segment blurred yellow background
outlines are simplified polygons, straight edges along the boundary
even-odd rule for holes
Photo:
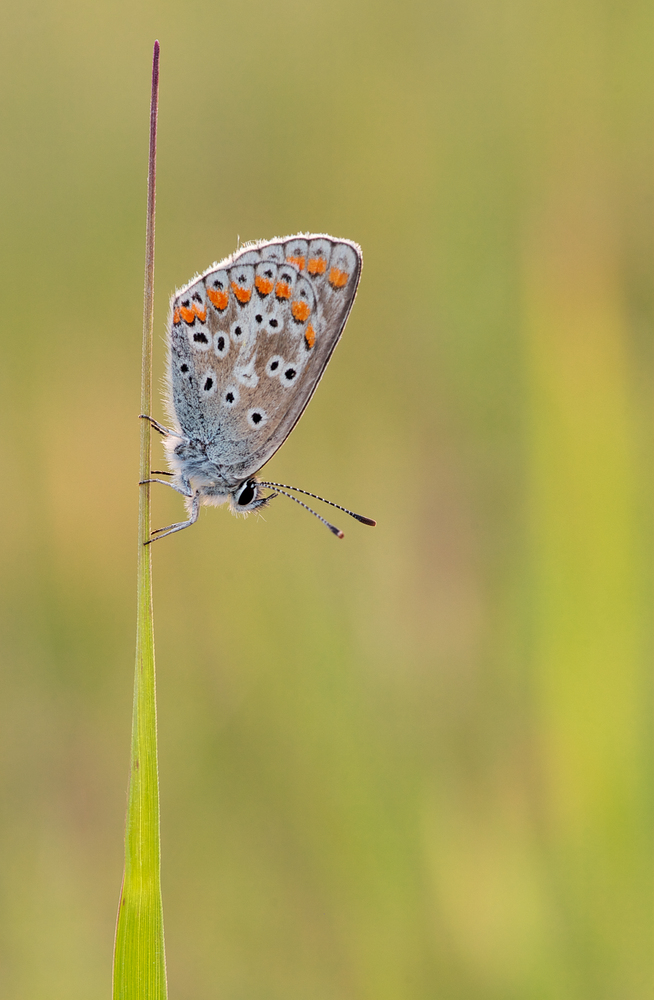
[[[0,992],[18,1000],[88,1000],[109,996],[114,922],[121,876],[134,654],[138,425],[149,79],[153,38],[162,42],[156,279],[156,378],[162,374],[169,293],[246,240],[323,231],[358,241],[365,252],[360,291],[345,333],[313,402],[266,472],[379,519],[374,531],[341,517],[342,543],[293,504],[279,498],[261,520],[205,508],[198,525],[154,548],[165,920],[171,1000],[643,1000],[651,995],[651,650],[652,8],[646,1],[405,0],[262,3],[24,0],[4,10],[1,79],[2,480]],[[154,493],[154,525],[178,519],[183,503],[170,490]]]

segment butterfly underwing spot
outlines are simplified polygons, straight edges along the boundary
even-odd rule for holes
[[[286,260],[294,264],[301,272],[304,268],[307,260],[308,244],[306,240],[296,239],[285,244],[285,248]]]
[[[256,313],[255,316],[256,329],[260,329],[270,335],[281,333],[284,328],[284,316],[285,306],[281,305],[273,299],[268,302],[266,310],[262,314],[262,324],[256,323]]]
[[[227,273],[224,269],[212,273],[206,276],[206,293],[209,300],[216,310],[220,312],[224,311],[227,307],[229,302],[229,281]]]
[[[203,325],[206,321],[206,295],[204,283],[202,280],[190,286],[180,300],[178,304],[179,312],[182,320],[189,326],[194,324],[197,319]]]
[[[309,276],[314,279],[326,273],[329,262],[331,250],[331,245],[329,241],[324,239],[311,240],[308,249],[308,257],[306,270]]]
[[[275,286],[275,295],[278,300],[289,300],[292,296],[297,274],[294,268],[288,267],[286,268],[280,268],[278,274],[278,279]]]
[[[335,267],[331,267],[329,274],[329,282],[333,289],[340,289],[345,287],[349,278],[349,275],[347,271],[343,271]]]
[[[311,312],[311,308],[308,302],[301,300],[295,300],[291,306],[291,311],[294,321],[300,324],[304,323],[308,319]]]
[[[217,357],[222,358],[228,353],[230,345],[230,340],[228,335],[224,332],[218,331],[214,336],[214,351]]]
[[[216,391],[216,381],[213,372],[205,372],[202,376],[200,380],[202,395],[205,397],[209,397],[214,395]]]
[[[247,415],[248,423],[254,428],[258,428],[267,422],[268,417],[265,411],[259,407],[256,407],[249,410]]]
[[[248,387],[252,388],[256,387],[259,381],[259,377],[256,373],[254,367],[255,365],[256,353],[246,365],[236,366],[234,369],[234,374],[237,380],[242,384]]]
[[[350,277],[357,265],[357,259],[353,248],[344,243],[339,243],[334,248],[331,259],[328,280],[330,285],[333,290],[338,291],[346,287]]]
[[[276,377],[280,372],[282,370],[285,363],[284,358],[279,355],[273,355],[268,361],[266,367],[266,372],[269,377]]]
[[[190,329],[188,333],[190,341],[194,348],[202,351],[206,351],[210,348],[212,340],[211,335],[208,329],[198,328],[200,329]]]
[[[257,293],[260,298],[265,298],[273,291],[277,274],[277,266],[273,263],[269,261],[263,261],[257,266],[255,274],[255,286]]]
[[[311,350],[315,343],[315,339],[316,335],[313,326],[309,323],[305,331],[304,337],[304,341],[306,350]]]
[[[291,306],[291,312],[293,319],[296,324],[301,324],[306,322],[310,315],[312,310],[313,296],[313,290],[307,279],[301,278],[297,281],[294,293],[294,297]]]
[[[232,291],[236,299],[241,306],[247,305],[251,298],[254,285],[254,267],[251,265],[244,265],[239,262],[238,266],[230,269],[230,283]]]
[[[181,300],[178,309],[179,314],[183,320],[188,325],[194,324],[195,319],[195,315],[190,298],[189,296]]]
[[[295,367],[290,366],[284,370],[282,378],[282,384],[291,384],[295,379],[297,375],[297,371]]]
[[[245,342],[247,329],[245,319],[239,319],[232,323],[230,329],[231,337],[235,344],[241,344]]]
[[[230,408],[236,405],[239,401],[240,395],[238,390],[235,386],[231,386],[224,392],[222,402],[226,407]]]

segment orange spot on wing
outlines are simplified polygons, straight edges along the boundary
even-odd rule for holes
[[[287,262],[289,262],[297,266],[300,271],[304,269],[305,261],[305,257],[301,256],[291,256],[286,258]]]
[[[307,349],[313,348],[315,341],[315,332],[311,324],[309,324],[306,329],[304,337]]]
[[[276,297],[282,299],[286,299],[290,298],[291,294],[291,287],[289,284],[282,282],[278,282],[276,286],[275,291]]]
[[[334,267],[331,267],[329,275],[329,283],[335,288],[343,288],[347,283],[349,279],[349,274]]]
[[[229,299],[227,292],[218,290],[217,289],[207,288],[207,294],[210,300],[217,309],[222,311],[227,307]]]
[[[195,312],[194,308],[188,308],[181,306],[179,310],[182,318],[186,323],[190,325],[194,322],[195,318]]]
[[[179,307],[174,310],[173,319],[173,324],[176,324],[175,325],[180,323],[180,311]]]
[[[294,319],[298,322],[304,322],[309,316],[311,311],[310,306],[306,302],[298,300],[292,303],[291,308],[291,312]]]
[[[246,304],[250,299],[252,294],[252,290],[238,285],[234,282],[231,282],[231,286],[235,296],[241,304]]]
[[[273,282],[258,275],[255,279],[255,285],[258,291],[262,295],[268,295],[272,291],[273,287]]]
[[[327,266],[327,261],[323,258],[309,258],[307,265],[307,270],[310,275],[319,275],[325,273]]]
[[[206,323],[206,305],[202,312],[200,312],[199,307],[194,304],[192,308],[195,315],[200,321],[202,323]]]

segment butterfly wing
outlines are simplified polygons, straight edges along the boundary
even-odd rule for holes
[[[321,235],[302,235],[247,247],[214,266],[175,295],[171,304],[169,369],[168,376],[170,407],[183,434],[202,443],[207,457],[220,468],[224,481],[235,485],[261,468],[284,442],[310,400],[341,335],[355,297],[362,264],[361,249],[354,243]]]

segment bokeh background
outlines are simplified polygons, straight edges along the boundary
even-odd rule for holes
[[[156,283],[156,376],[163,372],[165,322],[170,292],[244,241],[313,230],[355,239],[364,249],[363,282],[344,337],[312,404],[267,472],[379,518],[374,532],[342,517],[343,543],[282,498],[260,519],[236,520],[225,510],[205,509],[197,526],[158,545],[154,555],[159,708],[164,901],[171,1000],[605,1000],[649,998],[652,984],[651,519],[653,8],[644,0],[345,0],[262,3],[25,0],[3,9],[1,79],[2,450],[0,774],[0,989],[4,998],[86,1000],[109,996],[114,923],[121,876],[134,646],[139,391],[149,79],[153,39],[162,44]],[[154,495],[155,525],[177,519],[182,501],[164,489]]]

